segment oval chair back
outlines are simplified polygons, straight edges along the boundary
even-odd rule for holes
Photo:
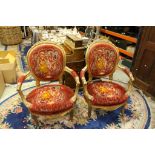
[[[88,73],[93,77],[102,77],[113,74],[118,63],[119,57],[119,52],[117,48],[112,43],[103,41],[99,41],[91,44],[88,48],[86,52],[86,62],[88,69]]]
[[[30,48],[27,55],[27,60],[30,72],[35,78],[36,79],[40,81],[45,81],[58,80],[62,75],[63,74],[66,63],[66,57],[64,49],[61,46],[53,44],[53,43],[44,41],[46,42],[39,42]]]

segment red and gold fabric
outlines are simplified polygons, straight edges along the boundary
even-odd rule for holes
[[[28,94],[26,98],[27,101],[31,103],[30,111],[33,113],[45,115],[49,115],[56,114],[62,112],[63,112],[72,108],[73,108],[73,102],[70,100],[72,96],[73,98],[74,93],[72,89],[64,85],[56,85],[52,84],[54,85],[49,85],[40,87],[35,89]]]
[[[104,106],[112,106],[121,104],[125,102],[128,98],[127,94],[126,96],[126,91],[123,87],[118,84],[113,82],[101,81],[100,82],[96,82],[90,83],[87,85],[87,89],[90,95],[94,96],[92,97],[94,98],[92,103],[95,105]]]
[[[130,78],[128,90],[127,90],[119,84],[112,82],[113,73],[115,72],[119,59],[119,52],[116,46],[111,43],[111,42],[103,40],[93,42],[88,48],[86,52],[86,66],[82,69],[80,73],[80,77],[82,81],[84,89],[84,94],[86,101],[88,104],[88,118],[89,116],[90,118],[91,114],[92,107],[96,108],[100,108],[108,111],[115,110],[121,106],[125,107],[126,102],[128,98],[128,93],[127,93],[133,80],[134,80],[132,75],[130,71],[129,70],[125,68],[121,68],[129,77]],[[108,76],[110,81],[92,81],[93,77],[98,78],[103,78]],[[89,78],[87,83],[85,77],[85,72],[88,71]]]
[[[57,116],[57,114],[61,116],[67,113],[67,112],[71,112],[74,107],[75,102],[76,100],[80,82],[79,83],[79,78],[75,71],[74,71],[66,66],[66,57],[64,49],[59,45],[54,44],[51,42],[40,42],[32,46],[28,52],[27,57],[28,64],[29,66],[30,72],[23,76],[19,77],[17,85],[17,90],[20,96],[25,104],[32,114],[37,116],[40,115],[44,117],[48,116],[48,118],[51,118],[51,116]],[[21,89],[23,81],[31,74],[33,76],[36,81],[36,86],[38,87],[33,90],[25,97]],[[72,75],[75,80],[76,84],[76,87],[75,92],[70,88],[62,84],[62,78],[64,71],[66,71]],[[40,81],[50,81],[52,80],[58,80],[60,84],[51,84],[43,86],[40,86]]]
[[[38,79],[45,80],[57,80],[59,77],[63,72],[65,65],[65,60],[64,53],[63,48],[62,50],[59,46],[52,44],[54,45],[48,44],[38,44],[40,45],[36,45],[30,49],[29,53],[28,54],[27,60],[28,60],[29,67],[31,71]]]
[[[17,81],[18,86],[19,85],[24,82],[25,78],[26,80],[26,75],[23,75],[19,77]]]
[[[111,73],[115,68],[118,58],[118,52],[116,48],[110,44],[106,43],[98,43],[89,47],[88,51],[87,52],[87,62],[88,70],[92,75],[93,76],[105,76]]]

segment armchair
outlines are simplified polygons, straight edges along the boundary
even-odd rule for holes
[[[79,78],[75,71],[74,71],[66,66],[66,57],[64,49],[59,45],[54,44],[50,42],[39,42],[37,43],[29,49],[27,56],[27,60],[29,68],[30,71],[26,74],[22,76],[18,79],[17,88],[17,90],[23,102],[24,102],[26,106],[29,110],[33,119],[38,123],[38,117],[41,117],[46,120],[53,118],[57,118],[57,117],[65,115],[66,113],[70,113],[70,118],[73,119],[73,114],[74,106],[79,87],[80,81],[79,83]],[[36,88],[34,89],[25,97],[21,89],[24,81],[29,75],[32,75],[36,81]],[[62,84],[64,71],[65,71],[72,75],[76,82],[76,87],[75,92],[69,87]],[[53,80],[58,80],[60,84],[51,84],[42,86],[40,85],[40,81],[51,81]]]
[[[131,88],[132,84],[132,82],[134,79],[131,72],[125,67],[119,66],[118,67],[120,69],[129,77],[128,90],[127,90],[123,87],[117,83],[113,82],[113,74],[117,68],[117,65],[119,60],[119,52],[117,48],[112,43],[108,41],[101,40],[99,41],[93,42],[88,48],[86,52],[86,66],[82,69],[80,73],[80,77],[82,81],[84,92],[84,96],[88,105],[88,116],[90,119],[92,108],[103,109],[101,110],[111,111],[115,110],[121,107],[122,107],[122,113],[124,113],[124,108],[127,104],[128,94]],[[109,77],[109,81],[92,81],[92,77],[99,78],[105,77],[107,76]],[[87,70],[89,78],[87,82],[85,78],[85,73]]]

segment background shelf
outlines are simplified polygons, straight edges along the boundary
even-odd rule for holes
[[[137,39],[133,37],[128,36],[118,33],[108,30],[102,28],[100,31],[103,33],[117,37],[131,42],[133,43],[137,43]]]
[[[120,53],[122,53],[132,58],[133,58],[133,53],[125,50],[121,48],[118,47]]]

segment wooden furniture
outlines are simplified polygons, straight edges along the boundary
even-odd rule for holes
[[[129,41],[136,44],[137,43],[137,39],[136,38],[125,35],[118,33],[108,30],[107,30],[103,28],[99,31],[102,33],[110,35],[118,38],[123,39],[127,41]],[[120,53],[122,53],[132,58],[133,58],[133,53],[130,52],[121,48],[118,48]]]
[[[66,52],[66,62],[68,63],[69,62],[73,62],[83,60],[85,56],[85,53],[86,47],[82,47],[74,48],[70,46],[72,45],[70,45],[65,42],[64,41],[64,45],[63,46]]]
[[[148,93],[155,97],[155,27],[148,26],[146,27],[142,27],[140,32],[140,36],[138,42],[135,54],[134,55],[132,67],[131,69],[135,78],[135,80],[134,85],[135,85],[143,90]]]
[[[66,53],[66,64],[67,66],[75,71],[76,71],[76,72],[79,76],[80,74],[81,69],[85,66],[85,55],[86,47],[83,46],[83,40],[79,39],[72,35],[68,36],[68,37],[64,43],[63,47]],[[65,73],[64,76],[64,84],[72,88],[76,88],[76,84],[75,81],[72,76],[71,76],[67,73]],[[82,86],[81,84],[80,86]]]
[[[66,63],[66,67],[67,66],[72,69],[75,70],[79,77],[80,73],[80,72],[85,65],[85,63],[84,58],[83,60],[68,62]],[[65,73],[64,76],[64,84],[74,89],[76,88],[76,84],[75,81],[72,76],[69,75],[71,74]],[[81,81],[80,84],[80,90],[82,86],[82,85]]]
[[[86,65],[82,70],[80,74],[81,79],[83,84],[84,92],[84,96],[88,105],[88,116],[90,119],[92,108],[96,108],[108,111],[112,111],[117,109],[121,107],[123,107],[122,111],[124,114],[124,108],[127,103],[128,96],[128,92],[129,92],[132,85],[132,82],[134,79],[131,73],[127,68],[119,66],[118,67],[127,74],[130,80],[129,81],[128,90],[126,90],[120,85],[112,81],[113,73],[115,72],[119,58],[119,52],[115,45],[114,45],[108,41],[106,41],[100,40],[102,41],[93,42],[88,48],[86,52]],[[110,81],[92,81],[92,77],[99,78],[106,77],[104,76],[109,76]],[[86,71],[87,71],[89,76],[89,80],[87,81],[86,82],[85,75]]]
[[[67,34],[66,39],[65,41],[67,45],[68,44],[72,47],[70,48],[75,48],[82,47],[83,41],[84,40],[80,39],[74,35],[68,35]]]
[[[32,46],[29,50],[27,56],[28,65],[30,70],[30,72],[25,75],[20,77],[18,80],[17,90],[22,100],[25,104],[31,113],[32,116],[36,122],[37,124],[39,119],[41,118],[45,120],[59,117],[64,115],[68,113],[70,113],[70,118],[73,119],[73,112],[80,82],[79,83],[79,78],[76,73],[76,72],[66,66],[66,55],[64,50],[61,46],[53,44],[54,43],[48,42],[39,42]],[[33,76],[36,81],[36,88],[34,89],[25,97],[22,92],[21,89],[23,81],[31,74]],[[75,92],[70,88],[62,84],[62,78],[65,70],[67,72],[73,76],[73,77],[76,82],[76,87]],[[52,84],[41,86],[40,85],[40,81],[51,81],[53,80],[58,80],[60,84]]]

